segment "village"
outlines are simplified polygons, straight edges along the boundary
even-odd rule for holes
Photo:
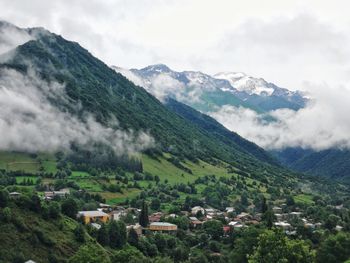
[[[102,224],[106,223],[112,220],[118,221],[122,220],[127,222],[127,230],[133,229],[140,237],[148,231],[154,232],[173,233],[175,234],[179,227],[176,223],[176,218],[183,217],[187,219],[188,224],[187,231],[195,231],[201,229],[203,225],[207,222],[214,220],[222,222],[222,235],[224,236],[252,225],[257,225],[262,223],[262,213],[257,211],[254,205],[250,205],[245,212],[237,213],[235,207],[226,207],[224,211],[210,207],[194,206],[188,211],[181,211],[178,213],[167,213],[160,211],[153,212],[148,215],[148,222],[147,226],[140,225],[139,218],[142,210],[138,208],[120,206],[116,206],[100,203],[96,210],[88,211],[79,211],[76,219],[96,229],[100,229]],[[272,207],[273,217],[273,227],[282,229],[287,235],[296,235],[296,224],[301,222],[305,228],[313,231],[321,228],[322,224],[306,217],[301,209],[296,209],[296,211],[288,212],[286,203],[281,205]],[[69,189],[62,189],[58,191],[50,191],[44,192],[44,198],[47,202],[56,197],[63,198],[69,195]],[[334,230],[341,231],[343,227],[337,225]],[[18,193],[9,193],[15,197]]]

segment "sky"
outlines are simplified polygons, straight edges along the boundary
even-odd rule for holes
[[[293,90],[307,90],[311,83],[336,87],[346,86],[350,77],[350,17],[348,13],[350,3],[345,0],[324,1],[320,0],[249,0],[245,1],[219,0],[214,1],[198,0],[151,0],[98,1],[72,0],[51,1],[37,0],[26,1],[12,0],[0,0],[0,18],[22,27],[41,26],[66,38],[78,42],[96,56],[108,64],[129,68],[140,68],[151,64],[164,63],[176,70],[198,70],[211,74],[223,71],[238,71],[247,73],[256,77],[262,77],[283,87]]]
[[[204,0],[103,0],[65,0],[55,1],[33,0],[29,1],[9,0],[0,0],[0,18],[21,27],[43,27],[70,40],[77,42],[107,64],[127,68],[140,68],[153,64],[164,63],[176,71],[193,70],[213,74],[224,71],[243,72],[255,77],[261,77],[279,86],[292,90],[307,90],[312,98],[307,107],[296,112],[285,109],[269,112],[279,121],[267,124],[260,121],[262,117],[248,109],[225,106],[210,114],[231,130],[267,149],[280,149],[291,146],[297,146],[321,150],[333,147],[350,149],[350,120],[348,116],[350,109],[350,19],[348,12],[350,5],[349,0],[335,0],[331,1],[317,0],[247,0],[243,1],[221,0],[212,1]],[[5,106],[0,120],[6,120],[6,110],[16,110],[19,94],[13,93],[11,97],[5,88],[15,88],[13,82],[7,81],[0,90],[0,101],[10,101],[13,107]],[[24,36],[10,31],[4,45],[0,46],[0,53],[28,40],[31,36]],[[127,137],[126,142],[136,138],[141,138],[137,145],[152,144],[152,139],[144,135],[139,137],[121,132],[118,138]],[[105,139],[112,135],[109,130],[104,130],[93,121],[87,138],[93,138],[96,130],[102,130]],[[170,80],[161,79],[161,92],[169,88],[175,92],[179,89]],[[81,135],[79,130],[67,129],[67,144]],[[48,116],[41,109],[31,108],[47,119],[59,113],[50,108]],[[0,147],[10,147],[18,139],[8,138],[9,143]],[[31,107],[31,101],[35,101],[27,94],[25,106]],[[5,126],[0,128],[0,132],[5,129],[26,130]],[[29,142],[28,149],[37,143]],[[39,99],[42,94],[34,89]],[[34,127],[41,129],[41,122]],[[57,147],[54,140],[51,147]],[[62,121],[68,116],[61,116]],[[55,139],[63,134],[58,134]]]

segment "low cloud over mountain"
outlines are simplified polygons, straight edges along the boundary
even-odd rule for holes
[[[70,149],[71,143],[75,142],[88,147],[94,143],[103,143],[111,146],[117,154],[128,153],[133,153],[145,149],[153,144],[153,139],[144,132],[136,133],[132,131],[122,131],[117,128],[117,121],[111,118],[110,127],[106,127],[99,123],[95,119],[91,114],[87,114],[81,119],[73,115],[66,111],[62,111],[51,104],[51,99],[59,99],[66,102],[69,100],[65,92],[64,86],[54,82],[50,83],[42,80],[31,70],[26,76],[13,70],[3,70],[0,71],[0,132],[2,137],[0,143],[0,150],[37,151],[45,151],[53,152],[59,150],[66,150]]]
[[[341,87],[330,88],[323,84],[307,84],[310,98],[309,102],[299,91],[288,91],[264,80],[256,78],[240,73],[238,79],[232,79],[228,76],[238,76],[232,73],[220,74],[212,76],[199,72],[174,72],[164,65],[153,65],[140,70],[128,70],[117,68],[116,70],[123,74],[132,81],[145,88],[163,102],[166,97],[172,97],[189,105],[203,111],[215,118],[225,126],[231,130],[267,149],[282,149],[288,147],[295,147],[310,148],[316,150],[322,150],[332,148],[350,148],[350,124],[346,114],[350,111],[350,106],[347,102],[350,98],[350,92],[347,88]],[[240,101],[234,103],[224,101],[223,97],[233,96]],[[215,95],[215,100],[208,101],[208,94]],[[222,97],[219,102],[218,97]]]

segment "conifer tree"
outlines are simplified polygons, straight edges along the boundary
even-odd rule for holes
[[[149,223],[148,212],[148,206],[146,202],[144,201],[143,200],[141,212],[139,218],[139,224],[144,227],[147,227]]]

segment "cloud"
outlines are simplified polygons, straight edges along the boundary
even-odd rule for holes
[[[14,26],[5,22],[0,21],[0,55],[5,53],[13,49],[19,45],[23,44],[28,41],[33,39],[33,37],[29,33]]]
[[[122,66],[128,68],[140,68],[151,64],[164,63],[178,70],[199,70],[212,74],[222,71],[241,71],[257,77],[262,77],[289,89],[302,89],[303,81],[324,81],[331,84],[343,84],[349,81],[350,62],[349,18],[346,7],[349,3],[345,0],[336,0],[331,2],[315,0],[304,1],[300,0],[287,0],[283,1],[267,0],[263,3],[258,0],[237,1],[223,0],[218,1],[192,0],[165,1],[159,0],[102,1],[94,0],[89,1],[75,0],[50,1],[34,0],[24,4],[22,0],[0,0],[1,18],[23,27],[42,26],[71,40],[77,41],[92,53],[108,64]]]
[[[71,143],[75,142],[89,148],[95,142],[110,145],[114,150],[116,154],[129,154],[137,152],[153,146],[154,142],[153,138],[145,132],[124,131],[116,128],[116,120],[112,118],[108,127],[98,123],[92,115],[87,113],[84,115],[83,119],[79,119],[68,112],[59,109],[50,103],[51,98],[59,99],[62,102],[70,100],[65,93],[64,86],[54,82],[49,83],[42,80],[31,70],[25,75],[13,70],[2,69],[0,72],[0,132],[1,136],[0,145],[0,150],[11,150],[35,152],[39,151],[46,152],[54,152],[60,150],[70,150]]]
[[[310,148],[316,150],[322,150],[334,147],[350,149],[350,124],[348,114],[350,111],[350,106],[348,102],[350,99],[350,90],[344,87],[340,87],[331,89],[325,85],[313,85],[309,84],[309,89],[314,91],[312,100],[306,108],[295,111],[287,109],[281,109],[268,113],[277,120],[269,123],[264,116],[260,115],[253,111],[248,109],[229,106],[224,106],[219,110],[209,114],[229,129],[267,149],[281,149],[287,147],[295,147]]]
[[[152,94],[160,100],[163,101],[167,97],[174,97],[179,100],[181,100],[184,94],[185,88],[184,84],[173,78],[167,74],[163,73],[160,74],[155,76],[151,79],[151,86],[152,86],[149,90]]]
[[[315,150],[322,150],[332,148],[350,148],[350,122],[347,116],[350,111],[350,90],[344,87],[335,87],[331,88],[325,84],[316,84],[306,83],[310,100],[306,107],[297,111],[286,109],[281,109],[269,112],[265,114],[260,114],[247,108],[226,105],[219,107],[216,111],[207,113],[209,114],[229,129],[238,133],[245,138],[254,142],[266,149],[280,149],[288,147],[294,147],[311,148]],[[191,80],[186,86],[167,73],[156,74],[148,78],[142,79],[126,69],[119,71],[132,81],[136,81],[152,94],[162,101],[167,97],[172,97],[184,103],[191,105],[195,102],[198,102],[203,92],[207,90],[212,91],[211,82],[201,82],[198,73],[188,73]]]
[[[118,67],[113,66],[112,68],[117,72],[121,74],[135,84],[142,87],[159,100],[164,102],[167,97],[175,98],[175,99],[185,103],[189,103],[198,102],[201,100],[200,97],[203,92],[203,86],[197,84],[197,82],[191,81],[186,85],[172,76],[168,73],[162,73],[153,75],[146,78],[141,77],[130,70]]]

